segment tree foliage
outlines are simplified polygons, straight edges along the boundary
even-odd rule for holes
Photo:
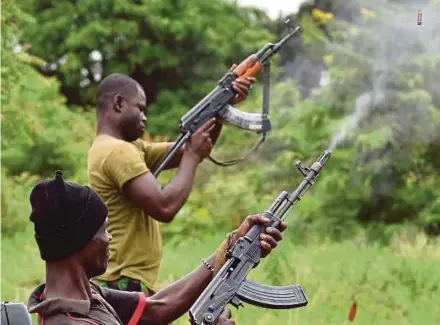
[[[27,199],[31,188],[41,176],[52,176],[55,169],[62,169],[68,178],[87,183],[85,168],[86,161],[85,151],[94,133],[94,124],[88,115],[80,113],[82,109],[70,110],[65,104],[65,99],[59,92],[59,84],[56,79],[43,76],[33,67],[42,63],[40,58],[30,55],[25,47],[20,46],[20,36],[24,25],[30,25],[36,23],[31,15],[21,10],[13,0],[2,1],[2,64],[1,68],[2,84],[2,135],[1,139],[2,151],[2,230],[5,235],[27,226],[25,216],[29,211]]]
[[[272,121],[274,128],[262,149],[239,169],[208,171],[215,174],[199,189],[203,194],[211,187],[216,188],[213,200],[207,203],[202,196],[194,195],[195,208],[185,212],[185,216],[197,215],[197,209],[208,209],[214,224],[221,225],[221,216],[227,214],[231,217],[241,214],[241,206],[256,213],[267,207],[281,190],[292,190],[302,179],[294,166],[297,159],[312,163],[325,148],[333,149],[333,155],[313,190],[296,208],[293,214],[294,237],[303,240],[313,233],[340,239],[355,236],[366,229],[372,237],[388,241],[393,233],[409,222],[433,236],[439,233],[439,206],[438,201],[440,180],[438,176],[439,116],[437,93],[434,89],[440,80],[438,76],[438,38],[432,38],[439,26],[427,23],[424,33],[417,30],[416,20],[411,28],[405,22],[413,18],[411,9],[395,4],[369,3],[357,7],[353,5],[344,11],[349,20],[330,15],[326,12],[310,10],[310,14],[298,18],[305,30],[303,40],[309,43],[309,51],[324,49],[323,56],[330,77],[328,85],[312,90],[308,98],[300,100],[298,96],[285,96],[290,92],[299,90],[296,83],[287,81],[278,84],[272,91]],[[330,17],[325,22],[329,35],[315,23],[317,17]],[[224,179],[235,187],[218,188],[219,179]],[[219,151],[240,150],[238,146]],[[256,103],[248,101],[245,106],[253,107]],[[247,190],[242,192],[240,184],[246,184]],[[251,197],[259,198],[250,205]],[[407,35],[403,41],[399,35]],[[230,211],[232,205],[236,210]]]
[[[215,81],[221,77],[231,67],[232,63],[243,60],[249,53],[256,50],[274,36],[259,25],[260,20],[268,20],[262,11],[240,8],[234,2],[197,0],[183,1],[170,0],[164,1],[96,1],[92,0],[78,1],[63,0],[59,1],[36,1],[29,1],[29,7],[35,15],[38,28],[27,28],[23,40],[31,45],[31,53],[45,59],[49,63],[42,68],[45,73],[56,75],[62,85],[62,91],[69,103],[85,106],[96,104],[94,96],[97,84],[103,76],[116,72],[129,75],[138,81],[145,89],[151,113],[151,130],[156,134],[169,134],[176,130],[177,122],[170,125],[169,120],[174,121],[209,90]]]
[[[271,115],[273,129],[260,150],[238,166],[222,168],[205,161],[198,173],[195,189],[176,220],[164,229],[167,238],[200,233],[210,234],[212,229],[232,229],[246,214],[264,211],[282,190],[292,190],[302,178],[294,166],[297,159],[310,164],[324,149],[333,149],[333,155],[316,185],[292,214],[292,237],[305,240],[311,232],[334,238],[346,238],[371,229],[374,236],[390,238],[389,234],[409,222],[430,234],[438,234],[439,197],[438,156],[439,96],[435,89],[440,81],[437,74],[440,60],[438,38],[430,37],[438,32],[438,26],[426,24],[424,33],[403,21],[414,19],[412,10],[398,4],[381,2],[334,3],[320,2],[311,6],[304,6],[294,20],[304,28],[301,37],[289,44],[274,63],[272,72]],[[112,72],[127,73],[139,80],[150,94],[150,136],[174,135],[180,116],[207,93],[232,62],[238,62],[267,42],[275,40],[285,34],[280,19],[272,21],[258,10],[243,9],[231,2],[178,1],[58,2],[29,0],[20,8],[11,1],[3,1],[2,76],[2,107],[3,133],[2,174],[11,191],[17,187],[25,198],[34,179],[51,174],[57,168],[63,168],[72,179],[86,183],[86,159],[88,147],[94,136],[94,115],[89,110],[98,79]],[[240,157],[258,136],[226,126],[212,155],[219,160]],[[304,50],[300,55],[316,68],[312,83],[289,73],[289,66],[300,66],[302,61],[292,52],[294,48]],[[257,83],[240,109],[257,112],[261,106],[261,84]],[[19,198],[6,190],[1,204],[6,204],[2,218],[13,214]],[[172,171],[160,176],[164,183],[172,177]],[[321,81],[325,72],[329,77],[327,83]],[[438,7],[428,7],[435,13]]]

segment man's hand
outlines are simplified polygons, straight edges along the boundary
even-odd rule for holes
[[[193,154],[198,157],[200,161],[209,156],[213,146],[209,131],[215,126],[215,118],[212,118],[199,128],[190,138],[188,142],[185,146],[185,151],[189,152]]]
[[[237,93],[237,95],[230,100],[230,104],[235,104],[239,103],[245,99],[248,95],[249,91],[252,87],[252,86],[256,79],[253,77],[238,77],[233,83],[233,88]],[[231,72],[238,65],[234,64],[233,64],[231,68]]]
[[[282,222],[280,226],[281,231],[272,227],[268,227],[264,233],[260,235],[260,243],[262,251],[262,258],[266,257],[272,250],[277,247],[277,242],[282,240],[282,236],[281,232],[285,230],[287,226],[285,222]],[[235,239],[242,237],[249,231],[254,224],[266,224],[269,220],[261,215],[249,215],[239,227],[235,235]]]
[[[231,315],[231,313],[230,309],[226,308],[225,308],[221,315],[219,317],[216,323],[216,325],[235,325],[235,321],[230,319]]]
[[[139,325],[150,324],[169,324],[187,312],[208,285],[212,279],[213,273],[204,265],[200,265],[196,270],[178,281],[164,288],[150,298],[144,309],[142,321]],[[281,223],[280,230],[272,228],[267,228],[266,232],[262,234],[260,242],[262,250],[262,257],[266,257],[282,238],[281,232],[287,228],[286,223]],[[249,215],[237,230],[231,242],[245,235],[254,224],[265,224],[270,221],[260,215]],[[217,265],[221,266],[227,250],[228,240],[225,240],[214,255],[209,258],[208,263]],[[230,311],[226,309],[215,324],[220,325],[234,325],[235,321],[228,319],[230,316]]]

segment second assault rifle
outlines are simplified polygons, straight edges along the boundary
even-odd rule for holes
[[[260,241],[260,235],[268,227],[278,228],[294,206],[314,183],[324,165],[331,156],[331,151],[324,151],[318,159],[309,168],[299,161],[295,164],[304,177],[299,186],[291,193],[283,191],[273,203],[271,207],[262,214],[270,221],[265,225],[254,225],[243,237],[239,238],[228,254],[229,258],[191,308],[189,312],[190,320],[193,325],[211,325],[216,323],[227,304],[231,304],[237,308],[244,305],[240,302],[243,301],[256,306],[273,309],[288,309],[302,307],[308,303],[306,296],[300,285],[276,286],[263,285],[246,280],[248,273],[259,263],[261,254]]]
[[[256,53],[252,54],[231,71],[224,75],[218,82],[217,86],[180,119],[180,135],[170,151],[158,164],[152,172],[156,178],[162,170],[197,129],[198,129],[206,122],[214,117],[220,118],[239,128],[263,134],[260,143],[264,141],[265,135],[271,128],[270,121],[268,116],[269,110],[269,75],[270,61],[273,55],[277,53],[285,43],[299,31],[301,27],[292,28],[294,27],[289,25],[290,21],[288,18],[286,22],[293,30],[284,37],[276,44],[268,43]],[[263,78],[263,105],[261,114],[244,112],[237,109],[230,105],[231,100],[237,95],[233,87],[233,82],[240,77],[253,77],[263,68],[264,73]],[[224,166],[235,164],[243,159],[238,159],[234,161],[223,163],[218,162],[210,157],[210,160],[219,165]]]

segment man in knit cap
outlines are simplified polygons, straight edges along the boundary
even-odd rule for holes
[[[46,263],[46,282],[36,287],[29,299],[28,306],[29,313],[37,313],[39,317],[39,324],[52,325],[88,324],[103,325],[168,324],[185,314],[210,282],[215,272],[219,270],[226,260],[225,255],[239,237],[243,236],[253,224],[269,221],[260,215],[248,216],[239,228],[228,236],[216,252],[194,271],[150,297],[146,298],[144,292],[129,292],[100,287],[89,280],[106,271],[109,254],[110,233],[106,232],[107,214],[107,207],[97,193],[89,187],[65,181],[61,171],[57,171],[54,179],[41,181],[32,190],[30,198],[32,209],[30,219],[34,224],[35,238],[39,248],[41,257]],[[268,255],[282,237],[280,231],[269,227],[261,237],[262,258]],[[227,308],[217,324],[235,324],[230,318],[230,312]],[[281,229],[287,226],[283,223]]]

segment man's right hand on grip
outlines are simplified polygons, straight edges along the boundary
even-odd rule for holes
[[[200,161],[209,156],[210,153],[213,147],[209,132],[214,126],[215,122],[215,118],[212,118],[200,127],[189,139],[188,143],[186,144],[185,151],[190,153],[196,156]]]

